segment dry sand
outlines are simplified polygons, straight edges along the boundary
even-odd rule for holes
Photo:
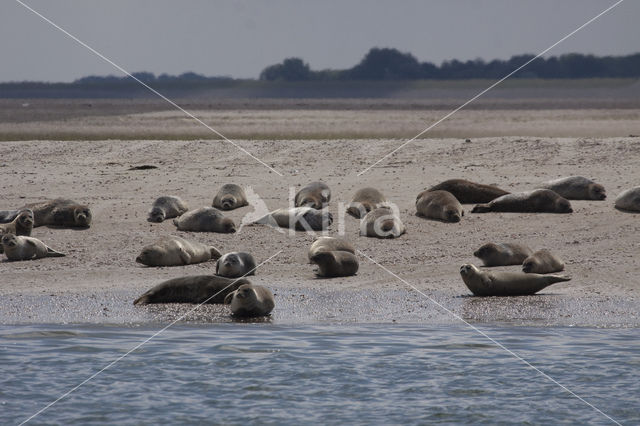
[[[133,298],[163,280],[184,275],[214,273],[214,262],[173,268],[146,268],[133,262],[141,247],[168,233],[215,245],[222,251],[250,251],[260,262],[282,249],[278,255],[259,269],[252,281],[274,289],[277,305],[271,320],[278,323],[323,322],[386,322],[455,323],[460,321],[362,256],[357,277],[317,280],[305,252],[315,236],[299,232],[292,236],[261,226],[246,227],[236,234],[177,232],[170,220],[158,225],[146,222],[146,213],[157,195],[180,195],[193,208],[209,205],[221,184],[232,182],[251,187],[271,209],[288,206],[290,188],[323,179],[332,189],[331,210],[336,220],[330,231],[334,236],[344,224],[346,236],[363,252],[467,321],[516,324],[555,325],[640,326],[639,216],[614,210],[613,201],[620,190],[640,184],[640,139],[627,136],[640,133],[640,110],[468,111],[443,126],[443,138],[418,139],[359,178],[356,174],[396,147],[416,129],[427,127],[439,111],[287,111],[195,111],[225,134],[263,134],[261,139],[240,139],[235,142],[285,175],[278,176],[227,142],[218,140],[134,140],[130,135],[163,133],[172,139],[188,129],[201,129],[172,111],[74,118],[45,122],[50,128],[77,131],[77,140],[6,141],[0,143],[1,209],[15,208],[29,202],[61,196],[90,204],[95,218],[89,230],[34,229],[33,235],[69,256],[25,262],[0,262],[0,323],[54,322],[142,323],[170,320],[190,308],[183,306],[133,307]],[[448,178],[463,178],[496,185],[510,191],[528,190],[543,180],[575,174],[591,177],[607,187],[607,201],[574,201],[574,214],[470,214],[471,205],[460,224],[444,224],[415,217],[414,199],[421,190]],[[552,286],[536,296],[512,298],[471,298],[457,271],[462,263],[481,264],[471,253],[487,241],[516,241],[557,252],[565,261],[572,281]],[[358,221],[350,217],[340,219],[339,206],[362,186],[376,186],[398,205],[408,233],[397,240],[378,240],[358,236]],[[228,321],[228,311],[222,306],[207,306],[187,318],[204,321]],[[37,133],[44,122],[21,123],[1,122],[3,140],[11,132]],[[123,134],[130,130],[129,140],[90,140],[95,135]],[[246,207],[229,213],[238,225],[253,208]],[[159,169],[130,171],[130,165],[155,164]],[[360,130],[359,139],[337,136]],[[325,139],[311,138],[324,132]],[[395,140],[387,137],[398,130]]]

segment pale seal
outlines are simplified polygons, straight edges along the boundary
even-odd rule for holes
[[[175,236],[167,236],[143,248],[140,254],[136,259],[136,262],[149,266],[157,267],[162,266],[179,266],[200,263],[219,258],[221,254],[215,247],[202,244],[198,242],[188,241],[182,238]]]
[[[251,275],[255,275],[256,264],[255,260],[251,254],[244,252],[231,252],[224,255],[218,259],[216,266],[216,275],[232,278],[236,278]]]
[[[244,279],[231,279],[214,275],[200,275],[175,278],[161,283],[155,286],[146,292],[134,301],[134,305],[139,304],[169,303],[222,304],[227,295],[239,287],[244,284],[250,284],[248,280]]]
[[[310,260],[316,254],[321,252],[332,251],[343,251],[355,254],[355,246],[350,242],[342,238],[334,237],[323,236],[318,238],[313,242],[308,251],[308,257]]]
[[[528,273],[546,274],[563,271],[565,265],[563,261],[548,250],[543,249],[537,251],[523,261],[522,266],[523,272]]]
[[[502,196],[486,204],[478,204],[472,209],[472,213],[499,212],[541,213],[572,213],[573,211],[570,202],[553,191],[546,189],[537,189],[532,191],[519,193],[514,193]]]
[[[187,212],[172,221],[179,231],[204,232],[231,233],[236,232],[236,228],[232,219],[226,217],[219,211],[211,207],[204,207]]]
[[[319,268],[316,274],[321,277],[336,277],[351,276],[356,274],[359,268],[359,263],[357,257],[353,254],[346,251],[323,251],[314,254],[311,258],[311,263],[317,264]]]
[[[487,243],[474,252],[474,256],[482,260],[484,265],[488,267],[496,266],[521,265],[525,259],[533,253],[531,249],[525,245],[512,243]]]
[[[452,194],[447,191],[441,190],[432,191],[422,191],[417,197],[416,204],[417,215],[425,218],[455,223],[460,222],[462,216],[464,216],[464,211],[460,202]]]
[[[40,240],[32,237],[22,236],[18,236],[11,234],[5,234],[1,237],[0,243],[6,256],[10,260],[15,261],[30,260],[48,257],[64,257],[65,255],[54,250],[47,246]]]
[[[262,286],[247,284],[243,284],[236,290],[226,296],[224,300],[224,304],[229,304],[232,312],[234,316],[243,317],[256,317],[269,315],[275,306],[274,297],[270,290]]]
[[[501,196],[509,194],[510,193],[494,186],[486,185],[462,179],[452,179],[440,183],[430,188],[428,191],[444,190],[449,192],[462,204],[466,204],[487,203]]]
[[[6,223],[13,221],[20,212],[28,209],[32,210],[34,218],[33,228],[46,225],[60,227],[72,227],[87,228],[91,225],[92,217],[89,207],[71,200],[59,198],[57,199],[28,204],[17,210],[0,212],[0,222]]]
[[[311,207],[320,210],[328,206],[328,204],[331,198],[331,192],[329,186],[322,182],[312,182],[297,192],[294,199],[295,207]]]
[[[366,214],[372,210],[385,205],[387,201],[385,196],[375,188],[368,187],[359,190],[355,193],[350,204],[347,208],[347,213],[357,218],[363,218]]]
[[[592,180],[581,176],[572,176],[551,180],[540,185],[539,188],[549,189],[555,192],[561,196],[569,200],[602,200],[606,199],[606,193],[605,188],[601,185],[596,183]]]
[[[214,198],[212,204],[213,207],[224,210],[233,210],[248,205],[247,197],[243,188],[236,184],[225,184],[220,189]]]
[[[569,281],[572,278],[565,276],[553,275],[529,274],[521,272],[495,272],[481,271],[472,264],[465,264],[460,269],[460,273],[465,284],[475,296],[511,296],[532,295],[552,284],[565,281]]]
[[[155,200],[150,211],[149,211],[147,220],[150,222],[155,222],[159,223],[164,221],[164,220],[178,217],[188,211],[188,205],[181,198],[174,196],[161,196]]]
[[[629,211],[640,212],[640,187],[633,187],[635,188],[628,189],[619,194],[615,201],[615,206],[617,209]]]
[[[297,207],[286,209],[278,209],[252,223],[257,224],[263,224],[277,227],[288,228],[303,231],[315,230],[314,231],[327,229],[332,224],[333,220],[332,214],[325,210],[319,210],[309,207]]]
[[[388,207],[381,207],[373,210],[366,214],[362,220],[361,218],[360,231],[360,235],[369,237],[384,238],[397,238],[406,232],[406,229],[399,217]]]

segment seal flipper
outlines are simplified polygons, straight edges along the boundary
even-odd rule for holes
[[[570,281],[573,277],[566,275],[547,275],[545,276],[550,284],[554,284],[554,283]]]
[[[215,260],[219,259],[222,255],[222,253],[216,248],[212,246],[210,246],[211,258]],[[216,271],[217,273],[217,270]]]
[[[483,213],[490,212],[492,211],[490,205],[491,204],[479,204],[475,206],[474,206],[472,210],[470,211],[473,213]]]
[[[180,257],[183,262],[184,265],[189,265],[191,262],[191,256],[186,252],[184,248],[181,247],[180,250],[180,254],[179,252]]]
[[[54,250],[47,246],[46,248],[47,250],[46,257],[64,257],[67,255]]]

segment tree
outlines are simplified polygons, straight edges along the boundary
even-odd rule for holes
[[[413,79],[421,78],[422,74],[422,70],[421,65],[413,55],[401,52],[396,49],[386,48],[372,48],[365,56],[361,62],[346,73],[347,78],[353,79],[376,80]]]
[[[281,64],[276,64],[268,67],[263,70],[260,75],[260,80],[265,80],[272,81],[276,80],[295,81],[302,81],[311,79],[311,72],[308,64],[304,63],[301,58],[286,58]]]

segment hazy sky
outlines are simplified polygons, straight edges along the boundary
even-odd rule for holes
[[[430,61],[438,64],[447,59],[504,58],[523,53],[538,53],[612,4],[616,0],[399,0],[395,1],[353,0],[268,0],[254,1],[138,0],[23,0],[29,5],[129,71],[146,71],[175,74],[192,71],[207,75],[226,75],[236,77],[257,77],[264,67],[293,56],[302,57],[314,69],[352,67],[372,47],[393,47],[413,54],[421,61]],[[45,81],[70,81],[89,74],[119,74],[115,69],[13,0],[0,0],[0,81],[40,80]],[[627,0],[615,9],[551,51],[549,55],[575,52],[612,55],[640,52],[640,0]]]

